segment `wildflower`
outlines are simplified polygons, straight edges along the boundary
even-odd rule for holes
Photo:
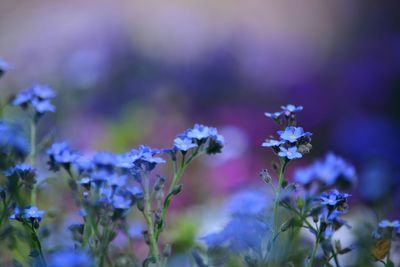
[[[179,150],[181,151],[185,151],[185,152],[189,150],[198,146],[198,145],[192,142],[192,139],[183,137],[177,137],[174,141],[174,147]]]
[[[383,220],[379,222],[379,227],[382,228],[389,228],[396,229],[394,230],[400,229],[400,221],[397,220],[393,221],[385,220]]]
[[[109,170],[113,169],[116,165],[117,164],[117,160],[116,155],[110,152],[100,151],[102,152],[97,152],[94,156],[92,161],[97,168],[101,169],[105,169]]]
[[[17,125],[2,121],[0,121],[0,152],[6,155],[14,155],[22,159],[28,154],[28,150],[29,144],[25,137],[21,128]]]
[[[75,162],[78,158],[79,156],[77,152],[73,151],[70,147],[68,143],[64,142],[58,142],[60,143],[55,143],[47,150],[47,154],[49,157],[48,165],[49,164],[51,170],[56,171],[60,170],[60,166],[64,167],[67,170],[69,170],[70,165]]]
[[[14,210],[10,217],[8,218],[11,220],[20,220],[22,212],[22,209],[21,211],[20,207],[17,206]]]
[[[297,170],[294,175],[295,181],[304,184],[308,184],[314,181],[318,181],[328,186],[342,182],[346,185],[351,185],[355,183],[357,178],[355,172],[355,168],[347,162],[342,158],[332,153],[328,153],[324,159],[316,161],[309,166],[305,168]]]
[[[22,163],[23,164],[18,164],[13,167],[8,168],[4,173],[5,176],[10,177],[14,176],[15,175],[22,180],[22,183],[28,188],[32,188],[33,184],[36,183],[35,176],[35,170],[30,164],[26,164]]]
[[[274,139],[268,139],[270,140],[266,140],[262,145],[264,147],[277,147],[284,143],[284,141],[272,140]]]
[[[200,141],[200,140],[207,139],[210,135],[209,130],[210,128],[206,126],[199,124],[195,124],[195,126],[191,129],[188,130],[186,136],[190,138],[196,139]]]
[[[330,207],[331,209],[346,210],[347,208],[347,200],[350,195],[345,193],[340,193],[338,190],[334,189],[327,193],[325,192],[321,194],[320,199],[320,204]]]
[[[281,139],[287,141],[291,142],[289,143],[294,143],[298,141],[301,137],[310,135],[310,133],[304,133],[304,131],[302,127],[298,127],[290,126],[286,128],[285,131],[278,131],[278,135],[279,134]]]
[[[88,253],[84,253],[83,251],[73,250],[66,250],[62,251],[59,251],[52,254],[49,258],[49,266],[66,267],[90,267],[94,266],[92,258],[90,257]]]
[[[120,195],[114,195],[113,199],[112,200],[112,204],[114,208],[119,209],[129,209],[132,203],[132,200],[128,198],[126,198]]]
[[[276,119],[280,118],[280,116],[284,113],[280,112],[275,112],[271,113],[268,112],[264,113],[266,117],[273,119],[277,120]]]
[[[302,158],[302,154],[297,151],[297,147],[290,147],[287,149],[283,147],[280,147],[280,152],[277,154],[281,157],[285,157],[289,159],[290,160],[298,158]]]
[[[33,219],[41,220],[45,212],[44,211],[40,211],[37,207],[33,206],[32,206],[25,209],[23,214],[22,217],[26,219],[28,219],[35,220]]]
[[[285,106],[281,106],[282,111],[286,116],[290,116],[288,115],[299,112],[303,110],[303,106],[296,106],[289,104]]]
[[[128,177],[125,175],[111,174],[113,175],[108,176],[107,181],[110,186],[115,188],[124,186],[126,184],[127,180]]]
[[[12,102],[13,105],[22,107],[24,109],[28,108],[30,104],[38,114],[42,114],[46,112],[55,112],[55,106],[49,101],[57,95],[50,87],[42,85],[35,85],[23,91],[16,95],[16,96]]]

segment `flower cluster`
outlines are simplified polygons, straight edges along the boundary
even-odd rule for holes
[[[347,225],[345,221],[340,217],[348,212],[348,205],[347,201],[350,194],[342,193],[335,189],[334,189],[329,192],[322,193],[319,199],[319,202],[322,208],[319,215],[320,225],[319,229],[323,234],[325,238],[330,238],[334,232],[344,225]]]
[[[36,177],[35,179],[36,174],[36,170],[29,164],[21,163],[9,168],[4,171],[4,175],[12,179],[14,183],[18,183],[18,180],[21,180],[22,184],[23,185],[28,188],[32,188],[33,186],[36,182]]]
[[[14,124],[3,121],[0,121],[0,153],[9,156],[15,156],[20,159],[23,159],[28,153],[28,149],[29,145],[23,133],[22,128]]]
[[[42,85],[35,85],[17,94],[12,103],[15,106],[19,106],[24,109],[27,109],[30,105],[35,112],[37,116],[39,116],[47,112],[55,112],[55,106],[49,101],[57,95],[50,87]]]
[[[207,154],[213,154],[220,153],[225,143],[223,136],[219,134],[216,128],[212,127],[205,126],[200,124],[196,124],[193,128],[188,129],[182,133],[177,136],[174,141],[174,145],[173,150],[177,150],[185,153],[191,149],[197,148],[195,149],[203,148]]]
[[[311,150],[311,138],[312,134],[304,131],[302,127],[296,127],[296,113],[304,109],[301,106],[297,107],[293,105],[289,105],[285,106],[282,106],[282,111],[278,112],[270,113],[265,113],[266,117],[272,118],[280,124],[284,126],[283,130],[277,132],[280,140],[272,139],[268,139],[261,145],[264,147],[269,147],[273,149],[280,157],[290,160],[300,158]]]
[[[352,165],[347,162],[342,158],[338,156],[333,153],[328,153],[324,159],[316,161],[307,167],[296,170],[294,177],[295,181],[299,183],[304,185],[308,185],[314,182],[319,182],[326,186],[330,186],[339,184],[350,185],[354,185],[357,179],[355,169]]]
[[[45,212],[38,209],[37,207],[33,206],[28,206],[24,208],[18,207],[15,208],[11,216],[10,215],[10,220],[15,220],[23,222],[27,220],[31,223],[34,228],[39,228],[39,224]]]

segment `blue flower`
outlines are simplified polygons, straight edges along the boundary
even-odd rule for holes
[[[174,141],[174,147],[179,150],[182,151],[187,151],[198,146],[198,145],[192,142],[192,139],[183,137],[177,137]]]
[[[45,100],[41,101],[37,99],[33,99],[31,103],[33,107],[34,107],[37,112],[41,114],[47,112],[55,112],[56,108],[49,100]]]
[[[305,168],[299,169],[295,172],[294,177],[295,181],[302,184],[308,184],[314,181],[319,181],[326,185],[330,186],[339,182],[343,182],[347,185],[351,185],[355,183],[357,179],[356,175],[355,168],[347,162],[342,158],[332,153],[328,153],[324,159],[316,161],[309,166]]]
[[[291,143],[297,142],[299,138],[303,137],[304,136],[308,136],[312,134],[308,133],[304,133],[304,131],[302,127],[298,127],[290,126],[286,128],[285,131],[278,131],[278,135],[279,134],[281,139],[284,140],[288,141]]]
[[[24,210],[22,217],[26,219],[36,219],[41,220],[45,212],[40,210],[36,207],[34,206],[32,206],[25,209]]]
[[[347,203],[347,199],[350,195],[346,193],[340,193],[338,190],[334,189],[327,193],[325,192],[321,194],[320,199],[320,204],[322,205],[334,207],[341,207],[348,208],[343,205]]]
[[[396,230],[396,229],[400,229],[400,222],[399,220],[391,221],[387,220],[383,220],[379,222],[379,227],[382,228],[392,228]]]
[[[281,106],[282,109],[284,114],[287,116],[289,116],[291,114],[299,112],[303,110],[303,106],[297,106],[297,107],[293,105],[289,104],[285,106]]]
[[[54,171],[58,171],[60,167],[61,166],[67,169],[70,167],[71,163],[75,163],[75,162],[79,157],[78,153],[72,150],[67,142],[59,142],[57,143],[53,143],[53,144],[47,151],[47,155],[49,156],[49,160],[48,163],[50,167],[50,169]]]
[[[35,176],[36,175],[35,170],[30,164],[26,164],[22,163],[23,164],[18,164],[5,170],[4,172],[4,176],[11,177],[15,175],[18,180],[19,178],[22,180],[22,184],[28,188],[32,188],[32,186],[36,183]]]
[[[126,198],[120,195],[114,195],[112,202],[112,205],[117,209],[129,209],[132,203],[132,200],[128,198]]]
[[[9,155],[13,155],[18,157],[22,159],[28,154],[28,150],[29,144],[25,137],[21,128],[16,125],[6,122],[0,120],[0,152]]]
[[[266,140],[262,145],[264,147],[277,147],[284,143],[284,141],[272,140],[274,139],[268,139],[270,140]]]
[[[210,136],[209,127],[199,124],[195,124],[195,126],[187,131],[186,134],[187,137],[199,140],[207,139]]]
[[[280,112],[275,112],[271,113],[268,112],[264,113],[266,117],[273,119],[277,120],[276,119],[280,118],[280,116],[284,113]]]
[[[302,158],[302,154],[297,151],[297,147],[290,147],[287,149],[283,147],[280,147],[280,152],[277,154],[281,157],[285,157],[289,159],[290,160],[300,158]]]
[[[19,106],[23,108],[27,108],[30,104],[38,114],[42,114],[46,112],[55,112],[55,106],[51,104],[50,99],[55,98],[56,94],[52,89],[47,86],[41,85],[35,85],[17,94],[12,103],[15,106]]]
[[[52,254],[49,258],[49,266],[60,267],[90,267],[94,266],[93,260],[92,259],[89,255],[88,253],[85,253],[81,251],[75,250],[65,250],[63,251],[59,251]]]
[[[13,212],[9,218],[11,220],[19,220],[21,217],[21,215],[23,211],[20,207],[17,206],[17,208],[16,206]]]
[[[117,158],[115,154],[110,152],[102,151],[100,151],[95,154],[92,161],[96,166],[96,167],[100,168],[111,169],[115,167],[117,163]]]
[[[128,177],[125,175],[111,174],[113,175],[111,175],[107,177],[107,182],[110,186],[115,187],[121,187],[125,185]]]

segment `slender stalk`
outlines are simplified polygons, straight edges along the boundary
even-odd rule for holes
[[[308,265],[309,267],[313,267],[314,260],[315,258],[316,252],[318,248],[320,240],[320,232],[317,233],[319,234],[317,234],[315,243],[313,249],[310,260]]]
[[[161,221],[165,224],[166,217],[169,206],[171,201],[172,195],[172,193],[180,180],[184,172],[187,168],[193,159],[198,155],[199,151],[199,146],[187,160],[185,160],[185,156],[183,156],[181,164],[181,165],[178,169],[176,162],[173,163],[174,175],[172,181],[170,185],[166,199],[165,199],[161,215]],[[161,228],[157,228],[155,232],[156,234],[156,240],[158,240],[160,234],[162,229]]]
[[[336,267],[340,267],[339,261],[337,255],[337,254],[333,248],[332,249],[332,256],[334,260]]]
[[[150,183],[149,178],[147,173],[146,172],[143,176],[143,180],[144,202],[144,209],[143,213],[145,218],[148,229],[149,245],[149,256],[154,260],[157,267],[161,267],[162,266],[160,260],[158,245],[156,240],[154,223],[152,215],[151,207],[152,207],[150,196]]]
[[[31,119],[30,126],[30,154],[29,156],[30,164],[34,167],[36,163],[36,124],[34,119]],[[32,205],[36,205],[37,193],[37,185],[33,185],[31,195],[31,203]]]
[[[280,162],[280,167],[278,177],[278,186],[276,189],[275,199],[274,204],[273,210],[274,230],[274,236],[279,231],[278,211],[279,204],[280,194],[282,190],[282,187],[284,179],[284,174],[287,162],[286,161],[281,159]]]

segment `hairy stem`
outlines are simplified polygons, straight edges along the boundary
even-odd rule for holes
[[[150,183],[149,178],[147,173],[146,172],[143,176],[143,180],[144,202],[144,209],[143,214],[145,218],[148,230],[149,246],[149,257],[150,257],[154,260],[157,267],[162,267],[161,263],[160,258],[158,246],[154,230],[155,230],[152,211],[152,203],[150,197]]]
[[[30,154],[29,156],[30,164],[34,167],[36,163],[36,124],[34,120],[35,119],[31,119],[30,126]],[[33,185],[31,195],[31,203],[32,205],[36,205],[37,193],[37,185]]]
[[[274,204],[273,211],[274,231],[274,235],[276,235],[279,230],[278,211],[279,204],[280,194],[282,190],[282,187],[284,179],[284,174],[287,162],[285,160],[281,159],[280,162],[280,167],[278,177],[278,185],[276,189],[275,199]]]

